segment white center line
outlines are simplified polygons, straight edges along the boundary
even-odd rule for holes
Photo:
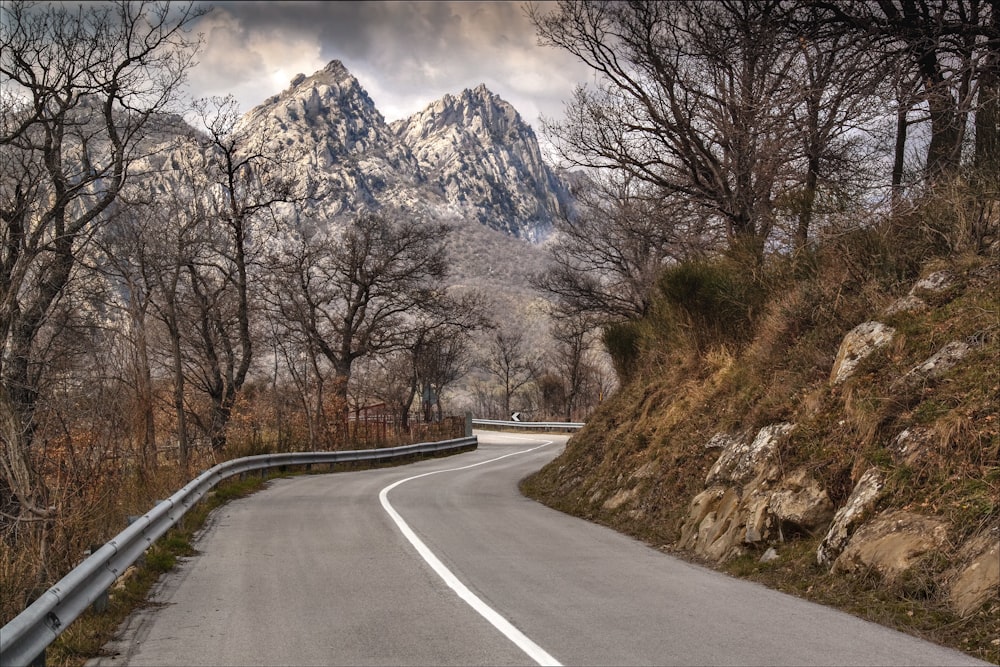
[[[379,494],[381,505],[403,534],[427,563],[458,596],[503,634],[539,665],[561,667],[561,663],[534,642],[476,595],[452,573],[422,541],[388,501],[388,493],[398,486],[412,480],[440,473],[464,470],[500,460],[508,457],[527,453],[548,445],[553,441],[548,441],[536,447],[508,454],[469,465],[415,475],[398,481],[382,489]]]

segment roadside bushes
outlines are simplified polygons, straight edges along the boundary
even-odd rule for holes
[[[703,350],[715,344],[743,344],[752,338],[755,323],[768,296],[765,284],[742,265],[724,258],[710,261],[696,261],[677,264],[664,271],[657,284],[658,292],[671,321],[682,330],[686,331],[697,349]]]
[[[693,352],[701,352],[718,345],[741,346],[752,340],[757,322],[766,304],[768,295],[767,280],[755,275],[740,263],[727,258],[677,263],[665,269],[657,281],[648,315],[640,320],[633,320],[605,325],[603,332],[603,341],[621,380],[631,378],[637,370],[644,350],[670,350],[687,349]]]

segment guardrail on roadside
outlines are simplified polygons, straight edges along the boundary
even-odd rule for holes
[[[579,422],[525,422],[505,420],[471,419],[473,426],[500,426],[514,428],[542,429],[553,430],[577,430],[583,427],[585,423]]]
[[[204,472],[167,499],[160,502],[86,559],[36,600],[22,613],[0,628],[0,666],[13,667],[37,663],[37,659],[56,638],[114,583],[117,578],[211,489],[221,481],[242,473],[284,466],[395,459],[422,454],[473,449],[478,446],[477,437],[463,438],[382,449],[329,452],[292,453],[254,456],[236,459],[217,465]]]

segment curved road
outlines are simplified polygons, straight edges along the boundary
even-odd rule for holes
[[[218,509],[196,546],[201,554],[187,560],[157,587],[152,606],[133,615],[96,665],[515,665],[523,664],[666,665],[929,665],[978,664],[972,658],[808,602],[677,560],[606,528],[557,512],[519,495],[516,482],[558,454],[565,437],[508,435],[481,431],[478,451],[395,468],[275,480],[266,490]]]

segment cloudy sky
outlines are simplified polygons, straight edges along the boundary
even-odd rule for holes
[[[389,122],[413,113],[447,93],[455,94],[482,83],[513,105],[539,133],[539,117],[560,118],[575,85],[591,79],[586,66],[558,49],[539,46],[533,26],[524,14],[523,2],[235,2],[215,1],[212,13],[201,19],[195,30],[203,34],[205,42],[198,67],[190,74],[190,92],[195,96],[234,94],[244,112],[287,87],[297,73],[311,74],[338,58],[360,82]]]

